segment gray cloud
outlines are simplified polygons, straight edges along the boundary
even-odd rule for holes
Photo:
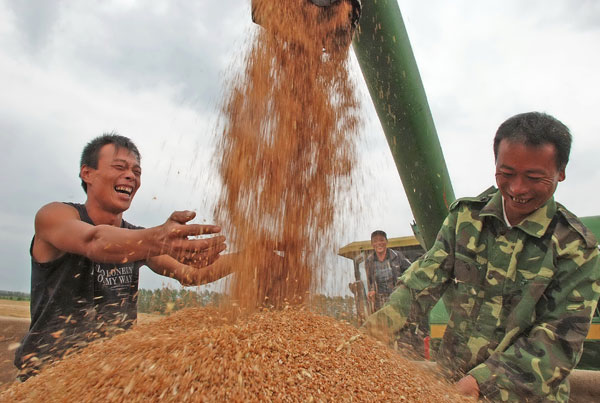
[[[36,62],[64,64],[68,59],[68,68],[83,79],[101,75],[116,79],[127,85],[130,91],[142,91],[156,86],[167,85],[176,89],[174,100],[200,109],[217,103],[220,92],[220,82],[218,78],[230,62],[234,42],[244,42],[240,37],[240,29],[251,26],[247,4],[238,0],[225,0],[218,3],[177,1],[164,3],[134,3],[129,6],[106,5],[100,6],[93,2],[50,2],[42,1],[26,2],[11,0],[9,4],[14,14],[19,33],[26,39],[21,42],[24,47],[35,49],[32,55]]]
[[[176,101],[189,104],[202,109],[217,102],[215,95],[220,93],[218,76],[230,60],[224,60],[224,55],[231,52],[230,46],[239,35],[239,27],[251,24],[239,1],[225,0],[216,5],[209,2],[188,2],[184,1],[170,2],[163,10],[153,10],[144,3],[139,3],[128,9],[117,12],[113,10],[102,10],[89,17],[96,30],[90,32],[77,16],[87,11],[76,5],[66,13],[65,18],[70,18],[65,35],[78,34],[68,48],[64,49],[66,55],[79,59],[84,63],[86,72],[96,69],[103,74],[122,80],[133,92],[166,84],[177,89]],[[235,30],[225,29],[233,25],[237,26]]]
[[[61,4],[61,0],[51,1],[29,1],[7,0],[7,4],[13,13],[18,28],[23,38],[22,44],[31,52],[35,53],[42,49],[48,43],[54,27],[59,17],[59,13]]]

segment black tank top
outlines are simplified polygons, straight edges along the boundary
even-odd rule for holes
[[[83,347],[93,339],[106,336],[130,327],[137,317],[137,297],[139,270],[145,261],[130,262],[119,264],[94,262],[84,256],[68,253],[53,261],[39,264],[31,257],[32,274],[31,283],[31,325],[15,355],[15,366],[31,374],[44,364],[63,355],[73,349]],[[94,225],[83,204],[65,203],[76,208],[82,221]],[[122,220],[121,228],[141,229]],[[30,249],[30,255],[33,247],[33,239]]]

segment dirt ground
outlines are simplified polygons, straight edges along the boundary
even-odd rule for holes
[[[29,301],[16,301],[0,299],[0,389],[15,380],[17,371],[13,364],[14,354],[19,342],[27,331],[29,327],[30,320],[29,305]],[[163,317],[159,315],[143,314],[138,314],[138,323],[147,323],[153,321],[159,320]]]
[[[0,299],[0,317],[21,318],[29,319],[30,315],[29,310],[29,301],[17,301],[2,299]]]
[[[13,364],[14,352],[17,345],[29,327],[29,301],[16,301],[0,299],[0,385],[14,381],[17,372]]]

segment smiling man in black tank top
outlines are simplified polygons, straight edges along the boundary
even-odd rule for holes
[[[86,345],[91,340],[129,328],[137,316],[137,298],[139,267],[146,265],[159,274],[177,279],[184,285],[197,285],[211,282],[230,273],[225,265],[213,263],[225,248],[224,237],[220,236],[198,239],[197,235],[219,233],[220,227],[211,225],[187,224],[196,214],[190,211],[176,211],[161,225],[146,229],[132,225],[123,220],[122,215],[129,207],[141,183],[140,153],[131,139],[115,134],[106,134],[92,140],[83,150],[80,166],[80,177],[87,196],[85,204],[53,202],[42,207],[35,216],[35,231],[30,250],[32,261],[31,312],[31,325],[15,355],[15,364],[20,370],[19,379],[24,380],[37,373],[42,366],[68,352]]]

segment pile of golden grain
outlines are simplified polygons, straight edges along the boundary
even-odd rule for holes
[[[44,369],[41,374],[21,384],[16,383],[0,395],[0,401],[181,401],[402,401],[431,402],[460,401],[451,388],[414,364],[405,360],[396,352],[361,334],[350,325],[297,308],[275,311],[263,311],[232,322],[222,312],[212,309],[185,309],[161,321],[137,326],[132,330],[109,339],[98,341],[77,353]]]

